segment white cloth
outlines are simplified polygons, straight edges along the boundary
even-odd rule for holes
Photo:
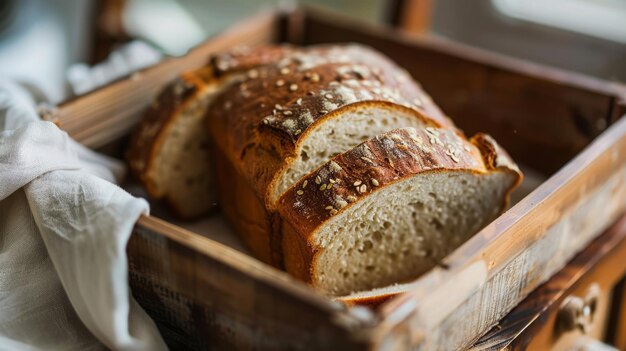
[[[121,176],[122,166],[117,162],[88,150],[72,140],[52,123],[39,120],[28,94],[18,87],[6,82],[0,82],[0,350],[99,350],[107,348],[117,350],[162,350],[166,347],[154,323],[131,296],[128,284],[128,267],[125,249],[133,226],[138,217],[149,210],[146,200],[135,198],[112,183]]]

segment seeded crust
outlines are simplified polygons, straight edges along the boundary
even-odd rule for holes
[[[397,109],[409,110],[428,125],[454,128],[452,123],[412,79],[409,74],[378,53],[366,47],[356,45],[336,46],[313,47],[304,49],[286,48],[281,59],[274,64],[257,67],[248,71],[244,80],[226,90],[209,109],[207,123],[218,147],[233,161],[235,168],[250,180],[257,195],[263,199],[269,209],[274,209],[277,198],[270,200],[269,194],[279,173],[296,153],[298,142],[307,137],[307,131],[313,126],[330,119],[350,108],[375,104],[392,106]],[[263,148],[265,153],[274,154],[276,159],[272,167],[256,162],[256,157],[250,157],[250,148]],[[224,68],[233,67],[238,70],[237,64],[220,57],[214,61]],[[230,70],[224,69],[221,74],[228,74]]]
[[[316,234],[330,219],[371,194],[399,181],[424,173],[451,172],[456,171],[483,174],[496,171],[509,173],[513,180],[509,189],[500,206],[499,212],[506,208],[509,195],[521,182],[522,176],[517,167],[507,154],[488,135],[480,134],[468,141],[460,137],[452,130],[440,128],[405,128],[392,131],[374,138],[345,153],[335,157],[316,171],[303,178],[284,194],[279,201],[278,210],[282,218],[283,246],[285,268],[291,274],[315,286],[314,277],[317,273],[316,261],[323,249],[315,239]]]

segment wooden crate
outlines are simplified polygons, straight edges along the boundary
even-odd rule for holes
[[[382,349],[450,350],[468,347],[493,326],[537,286],[561,269],[570,259],[626,211],[626,119],[620,118],[625,112],[626,87],[617,84],[506,57],[432,37],[409,36],[393,30],[355,22],[332,14],[300,8],[267,12],[231,28],[179,58],[173,58],[93,92],[61,104],[57,122],[75,138],[89,146],[120,156],[126,136],[156,92],[180,72],[203,66],[210,53],[241,44],[256,45],[272,42],[289,42],[303,45],[330,42],[357,42],[371,45],[394,59],[420,81],[433,98],[469,135],[480,130],[491,134],[510,151],[514,159],[548,177],[545,182],[415,282],[413,289],[376,309],[349,308],[318,293],[284,273],[231,248],[157,218],[145,215],[136,225],[128,247],[131,285],[134,295],[156,322],[172,349],[219,349],[229,347],[264,349]]]

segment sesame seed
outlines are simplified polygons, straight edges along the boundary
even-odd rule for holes
[[[350,202],[354,202],[358,199],[355,196],[349,195],[347,198],[348,201]]]
[[[331,209],[333,210],[330,210],[330,214],[333,215],[334,215],[339,212],[335,209]]]
[[[320,185],[319,184],[321,183],[321,179],[318,175],[315,179],[316,184]]]
[[[283,110],[283,108],[280,104],[276,104],[275,107],[276,110]]]
[[[301,105],[302,103],[302,98],[298,98],[300,99],[297,99],[296,103],[297,105]]]
[[[320,81],[320,77],[319,74],[315,73],[313,74],[312,74],[310,79],[311,79],[312,82],[318,82]]]
[[[263,121],[263,125],[264,124],[268,125],[269,124],[269,120],[268,119],[264,119]]]
[[[372,163],[374,162],[370,159],[366,157],[360,157],[362,160],[370,163]]]
[[[327,185],[326,184],[322,184],[320,187],[321,192],[322,191],[326,190]]]
[[[325,97],[328,99],[332,99],[333,97],[333,95],[331,94],[325,94]]]
[[[354,182],[353,185],[356,186],[360,186],[362,183],[362,181],[360,180],[358,180]]]
[[[372,185],[377,186],[379,186],[379,184],[378,180],[374,179],[371,180]]]
[[[312,91],[310,91],[305,94],[307,95],[309,95],[312,96],[316,94]]]
[[[301,129],[297,129],[294,134],[295,135],[299,135],[301,133]]]
[[[281,67],[280,73],[284,75],[288,74],[290,73],[290,69],[287,67],[283,67],[282,69]]]
[[[296,194],[297,192],[297,195],[303,195],[304,192],[301,190],[297,190]]]
[[[248,72],[248,77],[252,79],[257,78],[259,75],[258,71],[255,69],[253,69]]]
[[[305,187],[306,189],[307,183],[308,185],[308,180],[304,180],[303,184],[302,185],[303,190]]]
[[[327,113],[329,112],[325,110],[321,110],[318,112],[322,115],[326,114]]]
[[[287,110],[283,112],[283,114],[288,116],[293,114],[293,112],[288,110]]]
[[[275,83],[277,87],[280,87],[284,85],[285,83],[285,81],[281,79],[277,81],[275,82],[277,83]]]
[[[297,90],[298,88],[297,84],[293,83],[295,84],[291,84],[289,87],[289,90],[292,91],[292,92]]]
[[[333,184],[336,182],[334,179],[329,179],[329,182]]]
[[[326,205],[325,210],[330,210],[334,209],[333,206],[327,206]]]
[[[366,192],[367,188],[368,187],[364,184],[362,184],[359,188],[359,192],[363,193]]]
[[[347,206],[348,204],[343,198],[339,197],[335,198],[336,204],[339,208],[343,208]]]

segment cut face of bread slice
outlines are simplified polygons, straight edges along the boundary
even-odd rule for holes
[[[374,138],[343,154],[337,156],[320,168],[302,179],[280,199],[279,210],[283,219],[283,247],[286,269],[327,294],[338,295],[375,288],[415,278],[429,269],[451,251],[492,220],[505,208],[509,194],[520,181],[521,175],[504,151],[488,136],[480,135],[468,142],[451,130],[432,128],[406,128],[393,131]]]

